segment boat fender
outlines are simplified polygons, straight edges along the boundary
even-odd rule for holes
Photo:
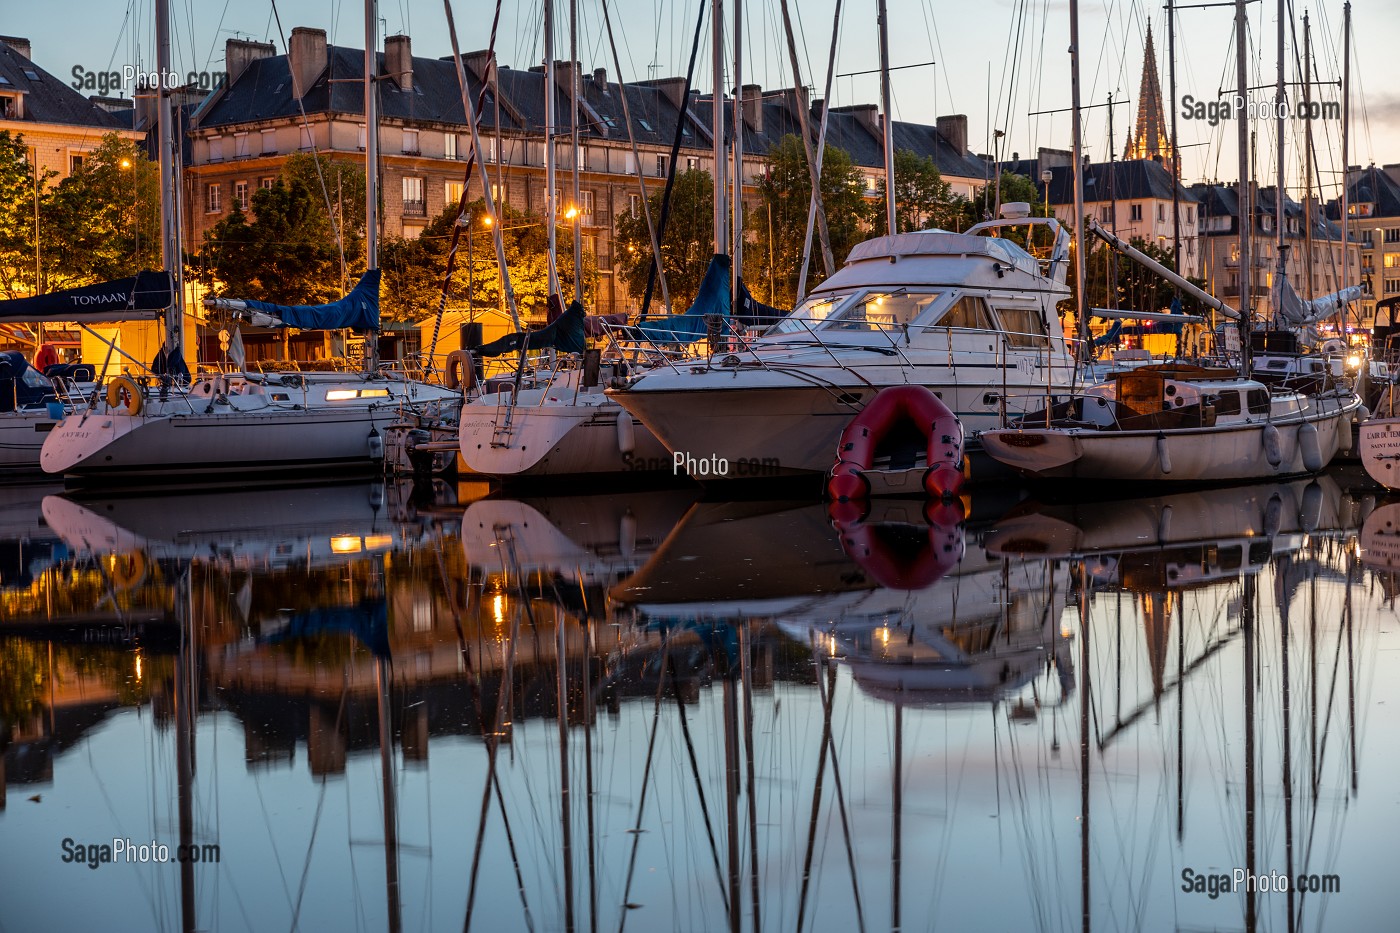
[[[630,559],[636,551],[637,523],[636,516],[630,510],[621,516],[619,522],[619,555],[626,559]]]
[[[925,520],[931,525],[947,527],[959,524],[965,520],[967,512],[966,505],[962,499],[958,498],[931,501],[926,504],[923,511]]]
[[[126,414],[133,416],[141,414],[143,404],[143,399],[141,391],[134,380],[128,376],[123,375],[115,378],[108,386],[106,396],[107,405],[111,409],[123,409]]]
[[[1274,424],[1265,424],[1262,433],[1262,442],[1266,458],[1271,467],[1276,469],[1280,467],[1283,461],[1281,434]]]
[[[1310,472],[1317,472],[1325,468],[1326,462],[1323,456],[1317,428],[1315,424],[1309,422],[1302,425],[1298,433],[1298,442],[1304,467]]]
[[[1170,540],[1171,535],[1170,532],[1173,513],[1173,508],[1169,505],[1164,505],[1159,515],[1158,526],[1158,543],[1163,544]]]
[[[850,526],[863,520],[870,510],[868,502],[861,500],[839,500],[828,503],[827,512],[829,520],[838,531],[844,527]]]
[[[828,478],[827,485],[828,496],[837,502],[844,503],[863,500],[869,495],[871,488],[869,481],[860,467],[854,463],[842,460],[834,466]]]
[[[616,427],[617,443],[620,453],[626,456],[631,455],[635,449],[635,428],[631,414],[625,410],[619,410],[616,419]]]
[[[1303,491],[1300,509],[1300,526],[1305,533],[1310,534],[1314,533],[1320,525],[1322,507],[1324,499],[1323,489],[1317,481],[1311,481]]]
[[[1275,492],[1266,503],[1263,516],[1263,532],[1265,537],[1270,538],[1276,537],[1281,529],[1282,517],[1282,499],[1279,493]]]
[[[368,436],[367,441],[368,451],[370,459],[377,461],[383,460],[384,456],[384,445],[383,438],[376,428],[372,428]]]
[[[1164,475],[1169,475],[1172,471],[1172,466],[1169,448],[1167,439],[1164,434],[1159,433],[1156,443],[1157,452],[1159,464],[1159,468]]]
[[[449,390],[456,390],[469,391],[476,386],[476,374],[471,355],[469,351],[458,349],[448,354],[444,378],[444,383]]]
[[[386,494],[385,485],[383,482],[375,482],[371,484],[369,491],[369,503],[372,510],[376,512],[384,506]]]

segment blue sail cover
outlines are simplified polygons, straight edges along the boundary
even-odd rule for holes
[[[153,318],[173,303],[172,277],[166,272],[143,271],[132,277],[25,298],[0,301],[0,322],[27,322],[72,321],[88,323]]]
[[[690,343],[707,336],[706,316],[714,314],[728,319],[731,309],[729,285],[731,261],[727,255],[716,254],[711,260],[691,306],[682,314],[663,317],[657,320],[641,322],[638,327],[643,334],[658,343]]]
[[[322,330],[349,328],[374,331],[379,329],[379,289],[381,272],[376,268],[365,273],[352,291],[340,300],[324,305],[287,306],[252,300],[245,300],[247,308],[279,318],[284,325],[301,329]]]
[[[267,644],[275,644],[294,639],[312,637],[327,634],[350,634],[369,650],[377,658],[387,658],[391,655],[388,637],[387,602],[383,598],[365,600],[358,605],[347,607],[323,607],[301,611],[292,616],[287,626],[263,642]]]

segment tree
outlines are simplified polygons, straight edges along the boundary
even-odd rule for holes
[[[707,171],[691,170],[677,175],[673,187],[669,216],[661,248],[662,260],[673,313],[681,313],[692,303],[714,251],[714,208],[712,176]],[[616,221],[615,248],[624,281],[638,303],[644,294],[653,260],[651,242],[646,217],[639,212],[622,212]],[[659,226],[664,192],[659,190],[647,197],[652,223]],[[660,307],[661,290],[658,282],[653,291],[653,309]]]
[[[22,137],[0,130],[0,298],[15,298],[33,294],[35,290],[35,232],[34,215],[36,188],[42,189],[44,179],[36,180]]]
[[[50,290],[126,277],[144,269],[161,268],[161,192],[158,166],[133,142],[114,133],[104,136],[98,146],[86,156],[81,167],[60,183],[41,208],[46,290]]]
[[[336,229],[341,233],[349,288],[366,268],[364,239],[366,223],[366,177],[362,163],[314,153],[296,153],[288,156],[281,169],[281,176],[288,181],[298,180],[311,191],[322,209],[327,209],[333,242]]]
[[[956,229],[965,215],[966,199],[952,194],[950,185],[943,180],[934,160],[928,156],[921,156],[909,150],[897,150],[894,155],[895,177],[896,225],[899,232],[915,231],[933,227],[944,229]],[[880,201],[872,207],[872,228],[875,235],[885,235],[887,214],[884,206],[886,187],[885,179],[876,183]]]
[[[1136,311],[1157,312],[1169,310],[1178,290],[1167,280],[1143,267],[1128,257],[1113,250],[1105,244],[1087,251],[1086,264],[1087,295],[1089,307],[1127,309]],[[1172,249],[1133,237],[1131,245],[1164,266],[1173,267]],[[1197,299],[1182,293],[1182,308],[1185,313],[1202,313],[1207,309]],[[1194,284],[1204,288],[1204,280],[1187,278]],[[1073,272],[1071,267],[1070,281],[1073,293]]]
[[[255,190],[251,200],[252,222],[235,201],[231,214],[206,232],[196,277],[217,294],[251,298],[285,304],[314,304],[332,301],[342,295],[339,257],[329,218],[318,193],[313,193],[301,179],[279,177],[270,188]]]
[[[811,196],[810,173],[802,140],[790,134],[779,141],[770,152],[768,173],[759,181],[760,204],[747,227],[755,232],[753,247],[746,251],[745,279],[761,296],[766,292],[769,303],[789,308],[795,301]],[[831,245],[837,268],[844,262],[852,247],[866,236],[869,208],[864,198],[861,176],[846,152],[828,145],[822,160],[821,196],[828,223]],[[809,289],[827,277],[814,230],[813,254],[807,284]]]
[[[1000,203],[1025,202],[1032,206],[1032,214],[1038,213],[1036,206],[1043,203],[1041,194],[1034,181],[1026,176],[1004,171],[999,179],[1000,189]],[[996,189],[988,184],[977,189],[972,200],[963,202],[963,213],[958,230],[963,230],[972,225],[990,219],[994,219],[997,201]]]
[[[387,238],[380,254],[385,277],[382,290],[384,315],[389,319],[418,320],[437,312],[453,226],[459,214],[454,204],[432,221],[416,239]],[[548,242],[546,225],[537,217],[499,204],[509,276],[522,317],[544,319],[548,292]],[[467,205],[471,237],[464,230],[459,245],[450,297],[477,309],[500,307],[503,296],[491,229],[483,223],[487,214],[483,199]],[[573,250],[565,247],[570,229],[560,226],[557,272],[564,302],[572,300]],[[585,249],[582,277],[584,303],[588,306],[595,302],[598,277],[595,256]]]

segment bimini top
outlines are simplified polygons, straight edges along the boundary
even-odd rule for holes
[[[872,238],[854,246],[847,259],[848,264],[869,260],[916,256],[983,256],[1005,263],[1030,275],[1038,276],[1042,274],[1038,261],[1010,239],[955,233],[942,230],[925,230]]]

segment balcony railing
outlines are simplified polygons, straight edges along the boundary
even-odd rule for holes
[[[405,199],[403,203],[403,214],[406,216],[427,216],[426,199],[414,200]]]

